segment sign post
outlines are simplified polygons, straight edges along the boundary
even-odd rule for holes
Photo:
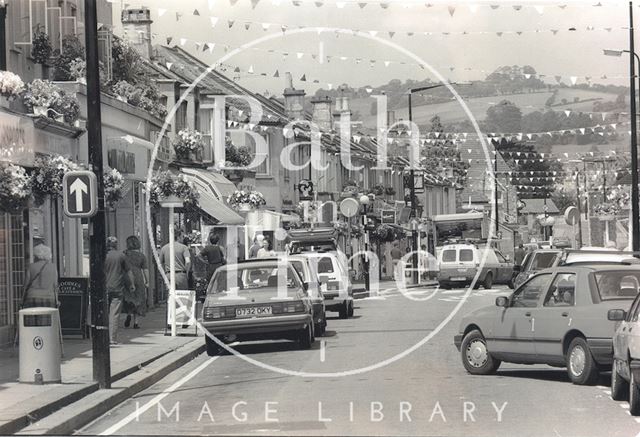
[[[87,132],[89,164],[95,175],[96,181],[97,211],[95,215],[89,219],[90,249],[90,274],[92,351],[93,369],[93,379],[98,382],[100,389],[111,388],[111,378],[109,337],[108,302],[105,285],[106,279],[104,268],[104,264],[106,253],[106,233],[104,203],[103,160],[99,66],[96,0],[85,0],[84,18],[85,26],[86,65],[87,87]],[[81,183],[75,188],[81,192]]]

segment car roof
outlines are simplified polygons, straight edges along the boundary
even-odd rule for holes
[[[603,263],[599,264],[578,264],[564,265],[556,267],[551,267],[540,271],[543,272],[567,272],[578,271],[580,270],[589,272],[612,271],[619,271],[640,272],[640,265],[630,265],[615,263]]]
[[[285,258],[269,257],[271,258],[255,258],[246,260],[242,260],[235,264],[227,264],[222,266],[222,268],[227,268],[234,267],[238,268],[250,265],[271,265],[276,264]]]

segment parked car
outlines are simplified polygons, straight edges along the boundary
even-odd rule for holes
[[[324,297],[321,291],[321,281],[318,275],[317,269],[313,268],[314,265],[307,254],[290,255],[287,259],[299,273],[304,284],[312,304],[315,333],[320,336],[325,333],[327,324],[325,303],[324,302]]]
[[[331,253],[337,256],[344,268],[348,271],[348,258],[338,245],[338,232],[332,227],[320,227],[316,228],[294,229],[289,231],[287,236],[288,244],[288,253],[293,254],[316,253],[320,252],[327,253]]]
[[[564,266],[543,270],[529,279],[508,297],[498,297],[494,306],[482,308],[464,317],[460,326],[459,334],[454,337],[454,343],[460,351],[464,367],[471,374],[488,374],[496,372],[502,361],[525,364],[545,363],[554,366],[566,367],[571,381],[576,384],[588,384],[596,381],[599,371],[610,367],[613,359],[613,346],[614,322],[607,320],[608,310],[629,306],[638,293],[637,283],[640,279],[640,266],[632,265],[609,264],[592,266],[586,265]]]
[[[275,259],[262,259],[227,265],[220,267],[211,279],[203,306],[202,323],[205,329],[218,338],[226,339],[234,336],[238,341],[264,339],[287,339],[297,341],[302,349],[310,348],[315,339],[312,304],[300,276],[290,263]],[[219,351],[218,345],[210,336],[205,335],[207,353],[212,356]]]
[[[611,378],[611,397],[615,400],[623,400],[628,389],[629,411],[634,416],[640,415],[640,323],[639,319],[640,313],[640,293],[630,306],[622,305],[617,309],[609,310],[608,317],[609,321],[619,322],[613,338],[613,362]],[[620,284],[627,289],[636,289],[640,286],[637,279],[633,277],[626,280]]]
[[[539,249],[527,253],[519,267],[514,267],[518,271],[513,282],[513,288],[517,288],[537,272],[556,265],[558,257],[561,255],[562,251],[559,249]]]
[[[354,316],[354,306],[352,285],[347,271],[337,255],[330,253],[306,253],[305,255],[316,272],[321,285],[321,292],[323,296],[326,310],[338,312],[340,318],[346,318]]]
[[[463,287],[471,284],[480,269],[478,280],[475,284],[476,289],[481,285],[486,289],[491,289],[494,283],[510,284],[513,276],[513,262],[496,249],[489,247],[480,247],[476,245],[467,243],[445,245],[440,253],[438,258],[439,266],[438,281],[441,287],[447,289],[454,286]]]

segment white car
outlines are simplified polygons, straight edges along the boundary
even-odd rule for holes
[[[490,289],[494,283],[510,284],[513,276],[513,263],[496,249],[488,247],[479,247],[473,244],[452,244],[444,246],[438,257],[439,266],[438,281],[440,286],[445,289],[453,287],[464,287],[472,283],[479,271],[479,276],[475,285],[476,289],[481,285],[486,289]]]
[[[332,253],[305,253],[312,267],[317,273],[318,279],[321,285],[321,291],[324,297],[325,307],[327,311],[335,311],[339,313],[340,318],[345,318],[352,317],[354,313],[353,290],[347,269],[337,256]]]
[[[296,270],[300,275],[303,281],[306,285],[306,290],[312,303],[313,311],[313,318],[315,326],[315,332],[319,337],[325,333],[327,324],[324,297],[321,291],[321,284],[315,264],[311,262],[308,253],[299,255],[288,255],[287,260]]]

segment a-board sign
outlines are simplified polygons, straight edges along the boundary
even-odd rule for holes
[[[63,335],[80,335],[85,336],[85,328],[86,322],[89,287],[89,279],[85,277],[60,277],[58,285],[58,297],[60,304],[59,308],[62,331]]]

